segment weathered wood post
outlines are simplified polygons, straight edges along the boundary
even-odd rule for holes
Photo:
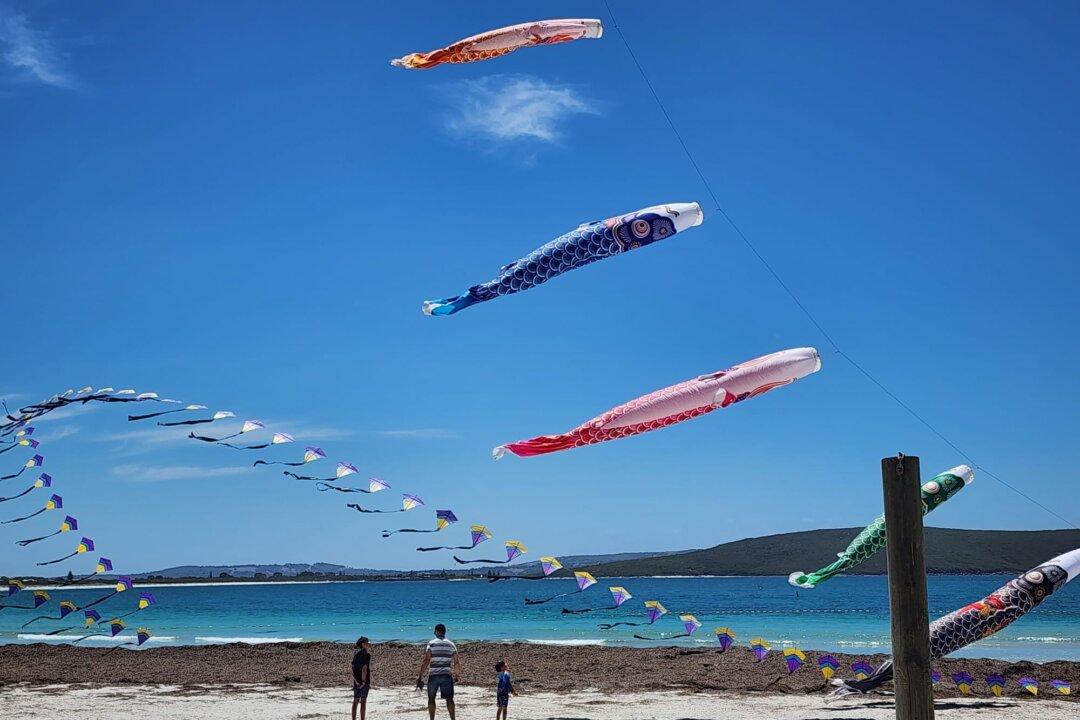
[[[888,570],[896,717],[900,720],[933,720],[934,714],[930,660],[928,601],[924,551],[923,518],[919,458],[901,455],[881,460],[886,526]]]

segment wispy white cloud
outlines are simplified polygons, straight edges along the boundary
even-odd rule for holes
[[[419,428],[415,429],[401,429],[377,431],[376,434],[382,437],[399,438],[438,439],[452,439],[458,437],[457,433],[449,429],[443,428]]]
[[[528,75],[496,75],[456,83],[444,94],[452,111],[446,120],[447,128],[455,135],[489,141],[505,142],[524,140],[552,143],[560,139],[565,123],[574,116],[600,114],[601,110],[598,103],[583,96],[576,86],[551,83],[543,79]]]
[[[157,466],[137,464],[125,464],[112,467],[109,473],[114,476],[127,479],[133,482],[154,482],[228,477],[247,473],[253,469],[249,466],[205,467],[178,465]]]
[[[49,432],[37,435],[36,438],[43,443],[50,443],[70,437],[81,432],[78,427],[68,425],[58,427]]]
[[[64,420],[68,420],[82,416],[96,411],[99,406],[89,404],[74,404],[58,408],[38,417],[33,419],[29,424],[37,425]]]
[[[49,33],[33,28],[25,15],[0,7],[0,56],[3,62],[20,74],[47,85],[66,88],[75,88],[77,84],[74,78],[62,68],[58,51]]]

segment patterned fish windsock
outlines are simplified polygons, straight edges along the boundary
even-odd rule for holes
[[[750,647],[758,662],[761,662],[769,653],[771,649],[771,645],[762,638],[758,637],[750,640]]]
[[[654,392],[614,408],[561,435],[547,435],[496,447],[492,456],[499,460],[507,452],[524,457],[554,452],[630,436],[669,426],[760,395],[818,371],[822,365],[817,350],[807,347],[781,351],[754,359],[728,369],[704,375]]]
[[[1068,681],[1058,680],[1050,680],[1050,685],[1062,695],[1071,695],[1071,685]]]
[[[455,42],[449,46],[432,51],[411,53],[401,58],[390,61],[393,66],[411,69],[429,69],[445,63],[457,64],[481,61],[505,55],[521,48],[558,44],[581,39],[601,37],[603,32],[602,22],[597,19],[553,19],[528,22],[487,31]]]
[[[631,593],[626,588],[619,586],[613,586],[608,588],[612,596],[614,608],[617,608],[633,597]]]
[[[649,207],[624,215],[584,224],[536,249],[529,254],[501,268],[497,277],[489,281],[472,287],[459,296],[424,302],[422,307],[424,314],[438,316],[449,315],[475,304],[530,289],[570,270],[665,239],[701,223],[704,215],[698,203],[676,203]]]
[[[795,572],[789,576],[789,583],[797,587],[811,589],[819,584],[868,560],[884,548],[886,544],[885,517],[881,515],[858,534],[845,550],[839,553],[836,561],[811,573]],[[975,472],[967,465],[959,465],[940,474],[922,484],[921,493],[924,514],[929,513],[948,500],[973,481]]]
[[[820,670],[826,682],[830,681],[840,666],[839,660],[832,656],[827,654],[819,657],[817,663]]]
[[[719,627],[714,630],[720,649],[721,653],[725,652],[727,650],[733,645],[735,638],[735,634],[727,627]]]
[[[791,647],[783,649],[783,654],[789,674],[791,674],[798,670],[806,661],[806,656],[802,651],[796,648]]]
[[[969,604],[930,623],[930,650],[933,659],[940,658],[996,633],[1035,608],[1051,595],[1080,574],[1080,547],[1055,557],[1015,578],[983,599]],[[887,661],[868,677],[844,682],[834,694],[840,695],[869,692],[892,680],[892,661]]]
[[[999,697],[1003,694],[1007,681],[1003,675],[999,674],[990,674],[985,677],[985,682],[995,697]]]
[[[1036,679],[1029,677],[1022,677],[1018,679],[1018,685],[1024,690],[1033,695],[1038,695],[1038,682]]]

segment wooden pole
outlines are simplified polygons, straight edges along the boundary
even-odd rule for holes
[[[888,569],[896,716],[897,720],[933,720],[934,713],[931,677],[927,585],[924,555],[923,519],[919,458],[900,455],[881,460],[886,526]]]

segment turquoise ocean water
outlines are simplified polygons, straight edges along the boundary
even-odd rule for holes
[[[889,628],[887,589],[885,577],[839,577],[814,590],[796,590],[780,577],[720,577],[716,578],[606,578],[585,592],[538,606],[524,607],[524,597],[546,597],[575,588],[572,580],[366,582],[168,586],[145,587],[154,593],[159,604],[126,619],[129,637],[137,626],[148,626],[155,636],[149,645],[326,640],[350,642],[362,633],[377,641],[426,641],[435,622],[446,623],[454,640],[527,641],[557,644],[696,645],[715,642],[713,627],[729,626],[741,643],[757,635],[778,646],[791,642],[801,648],[855,653],[887,651]],[[1080,583],[1073,583],[997,635],[961,651],[958,655],[1043,661],[1054,659],[1080,660]],[[52,590],[53,600],[37,612],[10,609],[0,612],[0,643],[63,642],[82,635],[82,613],[68,616],[73,622],[41,621],[22,629],[20,625],[35,614],[56,615],[59,598],[85,603],[109,591],[99,588]],[[929,583],[931,616],[936,617],[982,597],[1008,580],[1009,576],[933,576]],[[651,627],[598,629],[598,622],[644,619],[642,600],[659,599],[671,612]],[[635,595],[620,610],[565,616],[560,609],[611,606],[608,585],[623,585]],[[121,594],[97,607],[104,621],[133,607],[138,592]],[[694,613],[704,625],[693,637],[666,641],[662,635],[682,632],[678,613]],[[96,637],[83,642],[100,646],[122,640]],[[3,601],[27,604],[29,592]],[[653,642],[633,639],[633,632],[658,638]],[[46,637],[44,633],[75,624],[58,636]]]

